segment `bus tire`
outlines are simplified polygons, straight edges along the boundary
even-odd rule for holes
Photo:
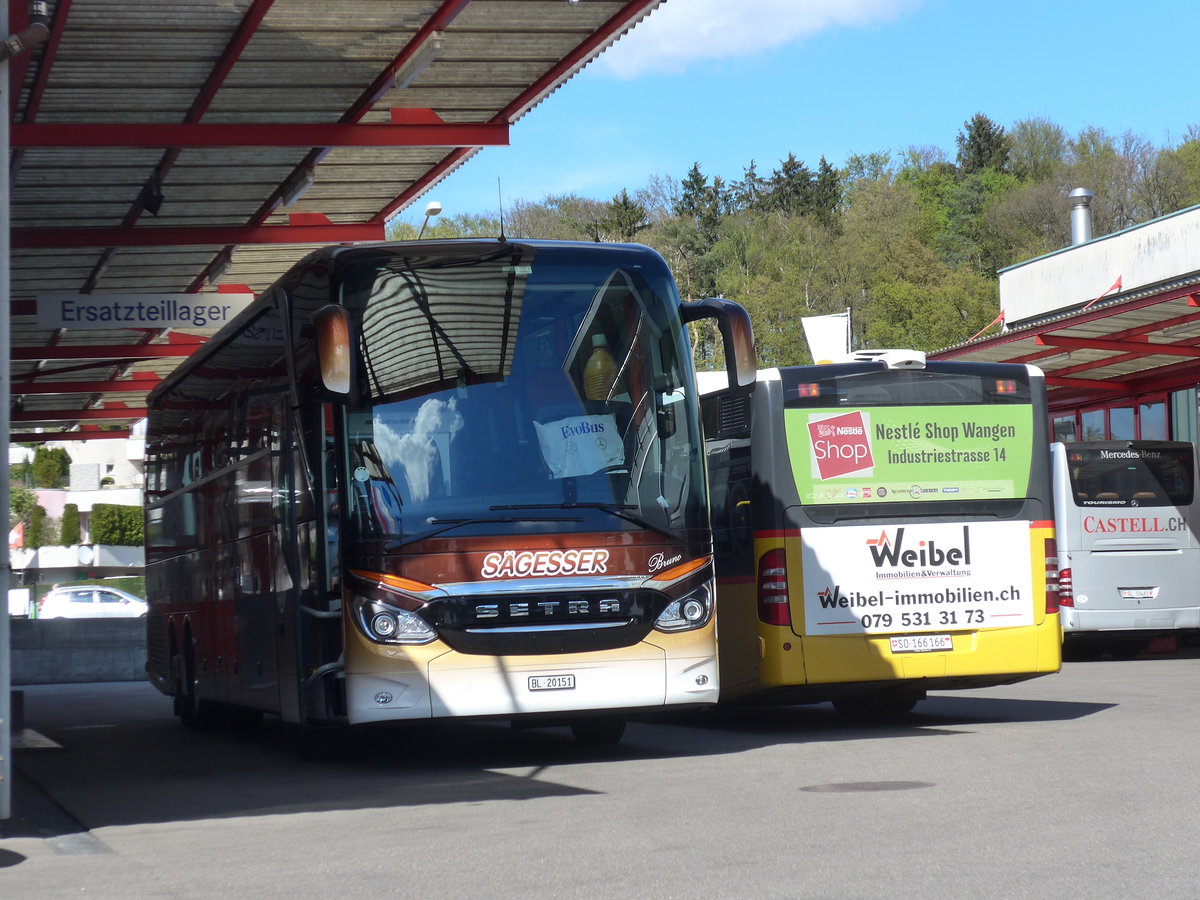
[[[569,726],[577,743],[592,746],[617,744],[622,738],[626,728],[627,718],[622,715],[605,715],[599,716],[581,717],[573,720]]]
[[[859,720],[889,719],[902,717],[912,712],[915,706],[923,697],[918,695],[898,694],[865,694],[838,698],[832,701],[835,710],[844,717]]]
[[[186,651],[177,661],[175,668],[179,678],[176,690],[176,711],[182,724],[190,728],[201,730],[209,730],[216,726],[218,717],[214,706],[209,702],[199,698],[196,689],[194,662],[190,653]]]

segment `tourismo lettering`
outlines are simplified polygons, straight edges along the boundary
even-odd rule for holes
[[[844,414],[809,422],[808,429],[812,452],[821,480],[862,472],[873,468],[873,459],[866,424],[860,411]]]
[[[1187,527],[1186,521],[1181,517],[1170,517],[1164,520],[1153,517],[1107,517],[1085,516],[1082,521],[1085,533],[1100,534],[1140,534],[1184,531]]]
[[[519,551],[509,550],[492,552],[485,555],[481,571],[482,578],[542,577],[605,574],[610,553],[603,548],[585,549],[533,551]]]
[[[904,549],[906,529],[902,527],[897,528],[894,542],[884,530],[879,538],[866,541],[877,569],[886,566],[903,566],[907,568],[935,568],[945,566],[954,567],[970,565],[969,526],[963,526],[962,546],[945,549],[932,541],[919,540],[915,549]]]

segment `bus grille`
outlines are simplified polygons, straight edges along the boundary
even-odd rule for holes
[[[538,593],[481,594],[448,598],[434,602],[423,614],[447,644],[459,652],[478,654],[541,654],[595,651],[633,645],[644,639],[669,601],[664,594],[646,590],[609,590]]]

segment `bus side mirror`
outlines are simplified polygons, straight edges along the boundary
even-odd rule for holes
[[[715,318],[722,338],[729,389],[739,392],[749,392],[756,382],[757,364],[752,327],[748,312],[739,304],[720,298],[706,298],[701,300],[681,303],[681,316],[685,324],[704,318]]]
[[[351,331],[349,313],[344,307],[330,304],[317,311],[313,316],[321,383],[322,387],[332,394],[348,398],[351,394],[353,373]]]

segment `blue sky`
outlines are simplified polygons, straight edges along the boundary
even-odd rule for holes
[[[623,39],[512,127],[510,147],[485,149],[399,216],[419,223],[427,200],[441,201],[446,213],[496,213],[498,178],[507,202],[569,192],[606,201],[625,187],[634,192],[656,174],[681,180],[695,161],[706,175],[736,180],[753,158],[761,175],[768,175],[790,151],[814,169],[822,154],[836,167],[853,154],[935,145],[954,158],[956,134],[973,114],[981,111],[1003,126],[1037,115],[1058,123],[1072,136],[1084,126],[1097,126],[1117,135],[1129,130],[1158,146],[1176,142],[1200,116],[1194,102],[1198,76],[1185,48],[1200,30],[1200,5],[1194,0],[1145,0],[1134,4],[1112,0],[1011,0],[989,4],[960,0],[669,0]]]

